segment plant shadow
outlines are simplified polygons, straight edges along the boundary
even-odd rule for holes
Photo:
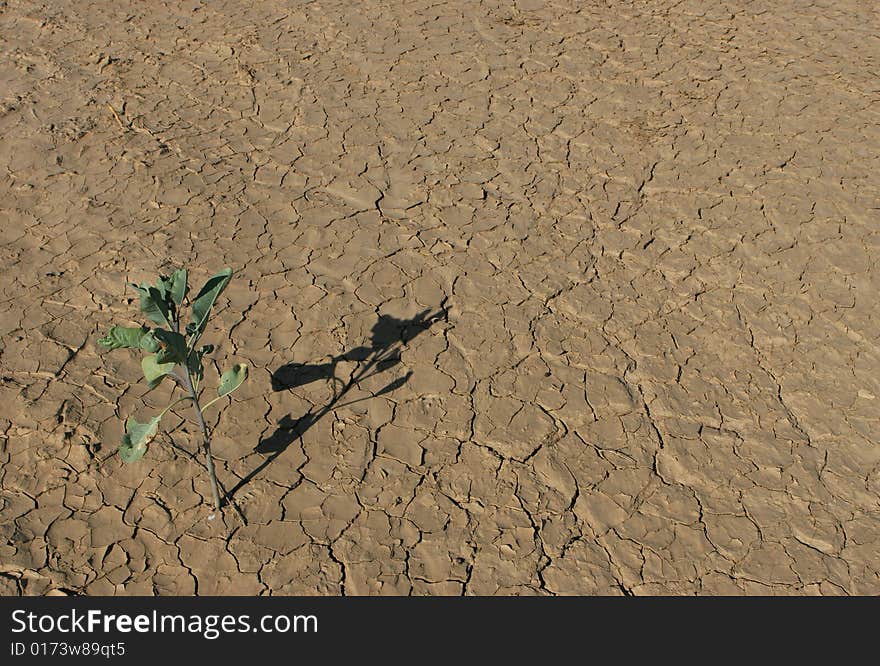
[[[225,502],[232,502],[234,495],[266,468],[292,444],[323,418],[336,409],[393,392],[403,386],[411,378],[411,372],[391,382],[377,392],[365,397],[343,402],[346,395],[361,382],[398,365],[403,348],[417,336],[439,321],[447,319],[448,308],[442,303],[436,311],[424,310],[410,319],[398,319],[389,315],[380,315],[372,330],[369,345],[356,347],[324,363],[312,364],[288,363],[275,370],[272,375],[272,387],[275,392],[290,390],[317,381],[330,381],[334,389],[333,397],[324,405],[310,410],[298,419],[287,413],[278,423],[275,431],[262,439],[256,447],[255,452],[267,455],[266,459],[237,483],[226,495]],[[354,362],[358,365],[347,381],[340,379],[336,373],[340,362]]]

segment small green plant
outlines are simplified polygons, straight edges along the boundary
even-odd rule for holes
[[[121,348],[137,349],[148,353],[140,363],[150,391],[169,376],[186,395],[173,401],[158,414],[143,424],[131,416],[125,423],[125,432],[118,452],[124,462],[131,463],[143,457],[150,441],[157,433],[160,420],[170,409],[183,402],[191,401],[202,436],[202,449],[211,485],[215,507],[220,510],[221,499],[211,451],[210,436],[204,418],[204,410],[235,391],[248,378],[247,364],[237,364],[221,374],[216,396],[204,405],[200,403],[202,381],[204,377],[204,357],[215,350],[212,344],[197,346],[205,330],[214,304],[231,279],[232,271],[227,268],[210,278],[192,300],[188,298],[187,270],[177,269],[170,277],[160,276],[156,284],[130,284],[139,294],[141,311],[156,327],[133,327],[113,326],[107,335],[99,340],[99,344],[111,350]],[[190,306],[190,320],[181,331],[184,303]]]

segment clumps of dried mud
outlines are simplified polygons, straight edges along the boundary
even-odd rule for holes
[[[880,129],[875,93],[880,19],[868,2],[780,2],[759,10],[749,2],[361,2],[278,3],[233,1],[153,3],[8,0],[0,15],[0,400],[0,594],[116,594],[875,594],[880,592],[880,458],[878,321],[876,316]],[[221,303],[218,355],[252,363],[252,379],[215,424],[220,477],[248,520],[207,521],[210,494],[194,460],[198,434],[191,423],[158,440],[141,464],[124,467],[114,455],[125,415],[141,404],[136,357],[99,355],[94,339],[110,324],[137,316],[123,285],[172,266],[171,256],[195,266],[232,265],[238,275]]]

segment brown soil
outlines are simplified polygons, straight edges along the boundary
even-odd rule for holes
[[[0,335],[0,589],[5,595],[63,590],[88,594],[880,594],[880,354],[877,311],[880,192],[880,14],[872,2],[625,1],[273,2],[103,2],[11,0],[0,3]],[[226,264],[237,270],[210,335],[221,367],[244,360],[253,366],[251,379],[220,417],[212,413],[220,478],[248,519],[244,528],[232,510],[213,522],[205,475],[188,452],[197,449],[197,426],[181,411],[138,464],[124,466],[115,455],[124,417],[163,405],[168,386],[146,397],[134,353],[101,353],[94,342],[112,324],[138,320],[126,281],[146,279],[184,263],[197,283]]]

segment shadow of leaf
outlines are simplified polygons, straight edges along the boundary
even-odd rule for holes
[[[283,417],[272,434],[262,439],[255,448],[255,452],[269,456],[242,479],[230,493],[229,498],[248,483],[308,430],[334,409],[389,394],[405,385],[413,375],[412,371],[392,381],[374,394],[348,402],[342,402],[343,397],[363,380],[395,367],[401,363],[401,352],[403,347],[438,321],[446,319],[448,311],[442,303],[440,308],[432,313],[428,308],[409,320],[403,320],[387,315],[381,315],[371,331],[371,346],[358,346],[326,362],[314,364],[290,363],[280,366],[273,374],[271,379],[273,391],[289,390],[320,380],[334,381],[344,385],[328,403],[316,411],[311,410],[297,420],[288,415]],[[336,368],[341,361],[356,362],[358,367],[346,383],[336,376]]]

